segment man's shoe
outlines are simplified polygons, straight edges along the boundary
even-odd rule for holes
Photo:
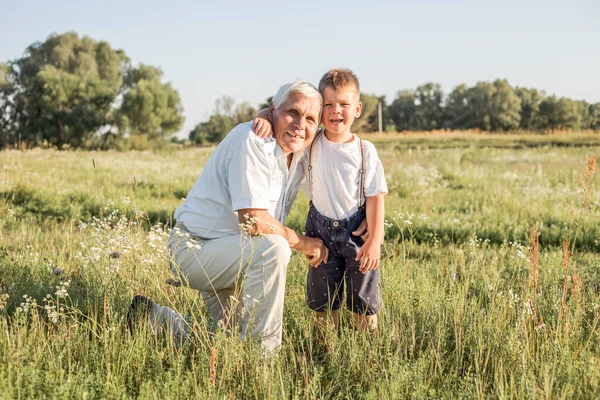
[[[154,302],[149,298],[145,296],[141,295],[136,295],[132,300],[131,304],[128,311],[127,320],[127,325],[130,332],[133,337],[134,335],[134,331],[138,323],[142,320],[149,321],[150,314],[154,306]]]

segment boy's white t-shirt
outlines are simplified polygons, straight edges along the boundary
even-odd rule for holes
[[[360,139],[354,134],[353,141],[346,143],[338,143],[330,142],[323,131],[316,139],[312,147],[312,201],[317,210],[324,216],[334,219],[344,219],[348,218],[358,211],[358,203],[361,161],[361,156],[359,147]],[[363,186],[363,197],[369,197],[388,192],[383,167],[374,145],[366,140],[362,140],[365,172]],[[308,152],[303,160],[306,174],[306,183],[308,186]],[[311,189],[309,186],[307,191],[309,198]],[[305,151],[310,151],[310,146]],[[364,204],[363,198],[360,205]]]

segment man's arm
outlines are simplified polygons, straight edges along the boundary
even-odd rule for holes
[[[250,235],[255,236],[262,234],[276,234],[286,239],[290,247],[299,251],[306,255],[311,266],[316,267],[323,263],[327,262],[328,250],[321,240],[317,238],[312,238],[298,234],[291,229],[286,227],[273,217],[264,209],[241,209],[237,210],[239,222]]]

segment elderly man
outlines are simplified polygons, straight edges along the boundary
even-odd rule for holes
[[[327,249],[319,239],[302,236],[283,225],[303,176],[302,168],[299,162],[303,151],[313,139],[319,124],[322,102],[321,94],[311,84],[301,81],[282,86],[270,103],[269,112],[273,127],[273,138],[261,139],[252,132],[252,122],[241,124],[234,128],[217,147],[181,206],[174,212],[177,223],[168,241],[168,245],[174,269],[190,287],[200,291],[205,301],[214,327],[219,320],[228,325],[234,320],[238,310],[241,315],[241,338],[249,335],[258,340],[267,352],[281,346],[283,308],[286,272],[292,248],[306,255],[311,265],[316,266],[327,259]],[[155,325],[171,324],[176,334],[185,334],[181,316],[166,307],[161,307],[144,298],[149,306],[151,319]]]

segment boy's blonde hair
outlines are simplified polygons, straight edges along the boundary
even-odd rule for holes
[[[319,83],[318,89],[322,94],[326,87],[330,87],[335,90],[348,87],[352,87],[356,91],[357,95],[360,95],[360,89],[358,79],[354,73],[350,69],[342,68],[333,69],[324,74]]]

